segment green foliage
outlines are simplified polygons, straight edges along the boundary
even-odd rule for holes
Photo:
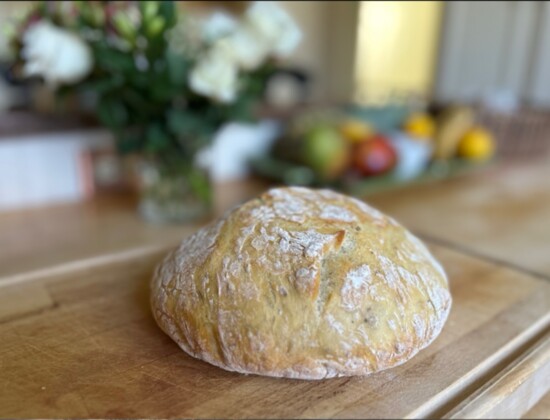
[[[146,134],[147,138],[146,148],[145,152],[154,154],[163,152],[170,148],[171,144],[171,137],[163,124],[157,122],[149,124]]]
[[[187,58],[182,55],[172,53],[169,49],[166,52],[166,68],[168,80],[172,86],[176,89],[184,89],[186,85],[187,81],[186,77],[190,66],[190,62]]]
[[[120,131],[128,124],[129,118],[128,110],[124,103],[113,96],[103,95],[99,102],[97,111],[98,113],[98,117],[105,126],[116,132]]]
[[[96,112],[100,122],[114,133],[118,141],[119,150],[123,153],[137,152],[168,161],[178,156],[189,163],[198,150],[206,145],[218,128],[227,120],[239,120],[252,121],[254,114],[254,106],[262,92],[266,78],[272,69],[267,65],[254,72],[241,75],[238,99],[232,104],[221,104],[192,92],[188,85],[188,75],[197,56],[170,50],[167,33],[177,24],[178,17],[174,1],[135,1],[123,2],[101,1],[78,1],[72,2],[40,1],[30,14],[50,20],[60,26],[73,31],[88,42],[94,57],[94,69],[89,77],[75,86],[66,86],[59,89],[60,97],[75,89],[94,92],[98,99]],[[205,181],[198,173],[191,178],[199,191]]]
[[[210,186],[210,182],[206,174],[203,172],[194,168],[192,168],[187,175],[187,179],[189,182],[191,187],[195,193],[202,201],[206,202],[210,202],[212,198],[212,190]]]

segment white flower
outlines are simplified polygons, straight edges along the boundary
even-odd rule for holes
[[[90,73],[93,63],[92,53],[88,45],[81,39],[72,33],[57,27],[46,21],[42,21],[31,26],[25,33],[23,37],[23,43],[22,56],[26,61],[23,71],[26,76],[38,75],[43,77],[47,84],[54,87],[60,84],[69,84],[78,82],[84,78]]]
[[[235,62],[225,49],[225,45],[219,45],[218,47],[211,50],[200,59],[192,70],[189,76],[189,82],[192,90],[198,93],[215,99],[225,103],[231,102],[235,99],[237,91],[238,73],[238,68]]]
[[[287,57],[292,53],[299,43],[302,37],[301,31],[289,14],[284,10],[273,2],[269,1],[257,1],[247,10],[245,19],[251,26],[258,36],[262,37],[270,47],[271,53],[277,57]]]
[[[253,70],[259,67],[269,54],[268,45],[262,38],[257,36],[250,26],[245,24],[240,27],[226,39],[220,40],[228,42],[227,43],[228,52],[242,69],[247,70]]]
[[[213,41],[226,35],[232,32],[236,29],[237,25],[237,21],[230,15],[221,11],[217,11],[210,15],[208,19],[204,23],[202,29],[202,38],[208,41]]]

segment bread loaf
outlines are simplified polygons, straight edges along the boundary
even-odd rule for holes
[[[441,331],[452,304],[445,273],[423,244],[398,223],[359,200],[332,191],[292,187],[273,189],[229,212],[225,216],[186,239],[158,265],[152,281],[152,310],[157,323],[188,354],[230,371],[290,378],[313,379],[368,374],[402,364],[433,341]]]

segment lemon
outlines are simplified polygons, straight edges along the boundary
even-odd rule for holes
[[[486,160],[493,156],[495,149],[495,144],[492,135],[486,130],[480,127],[474,127],[467,132],[462,138],[459,143],[457,151],[459,156],[473,160]]]
[[[421,139],[432,139],[434,135],[435,131],[435,123],[432,117],[426,114],[422,113],[417,113],[411,115],[406,121],[404,127],[405,132],[414,138]]]
[[[344,138],[346,138],[350,143],[355,144],[362,142],[371,136],[374,132],[373,128],[367,123],[363,121],[356,119],[350,119],[341,124],[340,131]]]

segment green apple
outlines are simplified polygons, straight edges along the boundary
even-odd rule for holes
[[[348,165],[350,156],[350,150],[349,145],[336,128],[329,125],[319,125],[309,130],[306,134],[303,151],[303,159],[306,165],[312,168],[320,178],[327,180],[331,180],[336,178],[341,175]]]

